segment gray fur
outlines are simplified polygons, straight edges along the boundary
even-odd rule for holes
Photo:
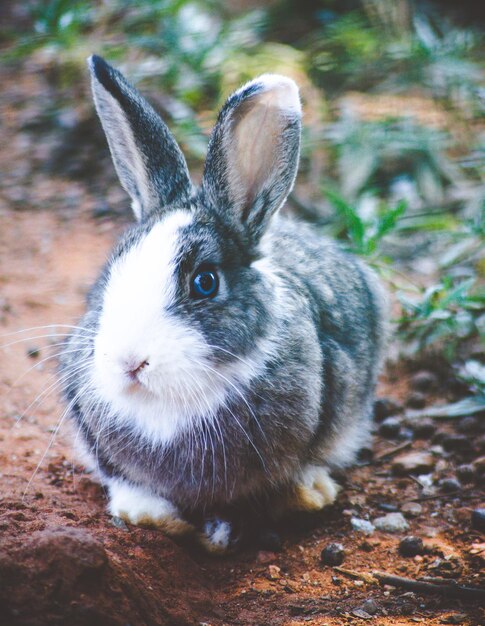
[[[374,389],[381,362],[385,330],[385,297],[377,278],[359,260],[341,251],[336,245],[301,224],[277,215],[272,217],[293,184],[298,152],[299,120],[292,119],[282,129],[280,150],[289,142],[288,155],[276,154],[276,171],[242,216],[228,187],[228,171],[221,142],[230,118],[238,115],[240,106],[258,90],[258,86],[227,101],[213,135],[201,190],[188,201],[186,185],[177,183],[168,194],[161,190],[160,205],[166,212],[179,205],[191,209],[195,221],[183,230],[177,270],[178,290],[172,313],[191,322],[215,348],[212,357],[214,367],[234,358],[230,353],[244,359],[263,338],[272,345],[272,356],[266,363],[264,372],[244,392],[245,401],[236,393],[229,391],[228,400],[217,412],[217,435],[202,421],[196,434],[183,433],[166,445],[157,445],[128,427],[119,425],[107,406],[94,401],[85,370],[76,374],[76,368],[93,356],[93,332],[97,330],[111,264],[144,237],[160,217],[152,212],[122,238],[89,295],[88,310],[79,325],[88,331],[76,330],[68,341],[61,362],[65,396],[70,405],[71,414],[87,446],[97,460],[102,476],[122,477],[170,500],[189,516],[201,511],[211,514],[242,502],[262,501],[288,488],[301,468],[310,463],[332,467],[348,465],[368,438]],[[225,295],[201,302],[192,300],[187,290],[188,278],[201,263],[208,260],[218,266],[227,287]],[[258,259],[264,259],[273,269],[282,287],[277,294],[258,268]],[[109,429],[102,424],[105,414],[111,417]],[[123,81],[125,97],[132,98]],[[110,69],[110,76],[122,79]],[[175,143],[165,138],[164,145]],[[159,146],[146,151],[147,156]]]

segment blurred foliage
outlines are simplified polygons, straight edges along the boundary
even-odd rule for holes
[[[474,278],[457,281],[446,275],[440,282],[422,290],[418,299],[414,300],[403,294],[398,295],[403,307],[403,314],[399,322],[399,330],[408,341],[412,341],[410,350],[418,352],[431,345],[439,344],[445,356],[451,360],[455,358],[460,345],[464,341],[470,339],[477,339],[485,329],[485,289],[478,290]]]
[[[73,100],[79,99],[78,85],[85,85],[84,101],[89,103],[84,58],[94,51],[115,62],[163,112],[193,164],[200,169],[216,111],[229,92],[261,72],[280,72],[293,77],[300,85],[305,113],[300,177],[288,204],[323,230],[343,240],[351,250],[370,259],[396,291],[403,310],[397,322],[398,334],[408,354],[418,355],[430,350],[454,363],[461,363],[462,377],[474,391],[483,389],[483,350],[476,347],[485,334],[484,284],[485,280],[485,129],[484,32],[448,17],[439,2],[417,3],[407,0],[319,0],[283,0],[260,3],[256,9],[243,10],[237,1],[157,0],[29,0],[16,7],[22,14],[22,27],[5,27],[0,36],[3,59],[13,61],[34,58],[37,63],[55,67],[63,88],[75,85]]]
[[[396,229],[398,221],[405,211],[407,202],[401,200],[394,207],[388,206],[384,202],[372,203],[374,210],[363,212],[361,207],[350,204],[338,193],[327,188],[324,192],[335,210],[338,219],[333,225],[335,236],[349,239],[349,248],[356,254],[367,256],[370,262],[378,251],[379,244],[386,235]]]

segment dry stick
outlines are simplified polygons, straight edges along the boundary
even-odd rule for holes
[[[375,455],[373,461],[379,461],[392,456],[401,451],[411,447],[412,442],[405,442],[393,448],[385,450]]]
[[[464,600],[477,600],[485,601],[485,589],[463,586],[456,583],[452,584],[439,584],[423,581],[425,580],[416,580],[375,571],[371,574],[383,585],[389,585],[427,594],[434,594],[434,593]]]
[[[366,573],[362,573],[352,570],[345,568],[340,567],[336,565],[333,569],[344,575],[353,579],[363,580],[365,582],[369,584],[376,584],[377,580],[372,574]]]
[[[427,594],[439,594],[464,600],[478,600],[485,601],[485,589],[475,588],[463,586],[456,583],[437,584],[421,580],[410,579],[381,572],[363,573],[339,567],[334,567],[334,570],[351,578],[358,579],[370,584],[374,584],[377,582],[382,585],[389,585]]]
[[[453,498],[460,497],[460,499],[469,499],[474,497],[478,497],[478,493],[476,494],[471,492],[473,488],[471,486],[470,488],[457,490],[449,493],[444,493],[428,495],[420,496],[411,499],[408,501],[415,502],[420,502],[429,500]]]

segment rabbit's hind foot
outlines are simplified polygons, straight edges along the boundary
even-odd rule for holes
[[[315,465],[307,465],[300,474],[295,483],[290,496],[288,504],[290,509],[306,511],[317,511],[334,502],[338,494],[340,487],[330,476],[327,468]]]

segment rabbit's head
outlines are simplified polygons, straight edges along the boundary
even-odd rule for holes
[[[162,119],[122,75],[97,55],[89,59],[94,98],[120,181],[130,196],[137,224],[116,247],[92,296],[92,307],[98,314],[91,378],[101,399],[119,419],[140,420],[153,437],[167,440],[196,419],[210,418],[223,403],[228,392],[241,393],[241,389],[262,372],[267,361],[274,356],[268,330],[279,302],[278,272],[265,259],[264,235],[271,219],[284,202],[293,185],[298,165],[301,110],[297,87],[291,79],[275,75],[262,75],[232,94],[223,106],[211,136],[201,187],[193,187],[183,154]]]

